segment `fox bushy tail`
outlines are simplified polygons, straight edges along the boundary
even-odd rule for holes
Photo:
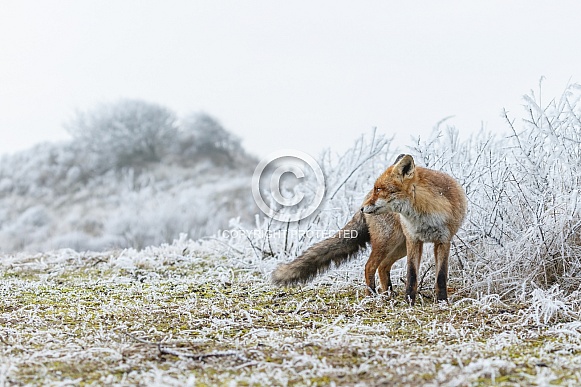
[[[279,265],[272,275],[272,282],[276,285],[290,285],[308,282],[318,275],[326,271],[333,262],[338,265],[354,257],[356,253],[370,241],[369,229],[364,216],[362,212],[358,211],[350,221],[339,231],[332,237],[317,243],[308,249],[299,257],[290,263]]]

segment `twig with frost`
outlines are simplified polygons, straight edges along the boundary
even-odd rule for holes
[[[135,341],[144,344],[157,347],[158,350],[161,355],[170,355],[177,356],[181,358],[185,358],[192,359],[200,361],[204,361],[206,359],[216,357],[235,357],[243,361],[247,361],[248,359],[241,355],[233,351],[229,351],[206,353],[198,353],[198,354],[174,350],[161,346],[164,344],[161,342],[154,342],[142,339],[134,336],[124,331],[123,334]]]
[[[390,140],[383,139],[377,144],[375,144],[376,134],[376,128],[374,128],[372,136],[372,142],[371,149],[370,153],[353,168],[350,172],[336,188],[333,193],[329,198],[329,200],[332,200],[342,187],[343,187],[356,171],[360,169],[363,165],[376,156],[380,153],[387,144],[389,144]]]
[[[5,336],[0,335],[0,343],[1,341],[4,345],[8,346],[12,346],[12,344],[7,341],[4,337]]]

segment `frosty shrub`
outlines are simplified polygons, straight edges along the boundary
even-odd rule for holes
[[[88,152],[98,156],[99,169],[104,170],[111,168],[120,169],[127,167],[138,167],[149,162],[159,162],[175,140],[177,133],[176,115],[168,109],[159,105],[138,100],[122,100],[116,103],[104,104],[85,112],[78,111],[73,119],[66,126],[67,130],[72,134],[78,144]]]
[[[231,166],[240,161],[245,161],[248,157],[245,153],[242,147],[240,138],[227,131],[215,118],[203,113],[195,113],[187,116],[181,121],[180,128],[180,139],[178,152],[182,157],[182,162],[196,163],[200,160],[207,159],[211,160],[216,165],[226,165]]]
[[[463,227],[453,241],[450,263],[450,280],[458,296],[477,296],[485,294],[496,294],[513,298],[527,289],[559,287],[569,292],[581,287],[581,203],[581,107],[579,103],[581,87],[573,84],[559,99],[542,106],[533,93],[525,98],[528,117],[518,124],[506,117],[509,131],[506,135],[497,137],[483,130],[467,138],[462,138],[456,128],[439,125],[428,140],[417,139],[407,152],[414,156],[418,165],[445,171],[459,181],[465,189],[469,200],[469,211]],[[294,258],[324,236],[316,231],[340,229],[351,217],[379,174],[393,162],[397,153],[389,149],[389,139],[374,135],[361,137],[352,149],[335,158],[327,151],[318,159],[325,172],[327,184],[326,197],[319,211],[301,222],[285,224],[267,219],[257,221],[255,231],[242,238],[255,256],[263,259],[274,256],[270,269],[277,263]],[[353,278],[362,282],[362,262],[328,272],[335,280]],[[433,279],[433,259],[426,248],[428,256],[423,259],[422,273]],[[394,266],[395,275],[403,273],[404,259]],[[432,287],[431,279],[423,285],[427,289]]]
[[[13,222],[1,224],[0,242],[2,246],[9,245],[14,246],[15,250],[22,249],[32,242],[36,240],[45,238],[49,232],[51,218],[44,206],[40,205],[35,205],[25,210],[14,219]]]
[[[508,136],[498,139],[483,132],[465,141],[458,140],[458,131],[452,128],[424,143],[418,142],[414,150],[420,162],[429,167],[446,170],[458,179],[466,189],[469,200],[469,214],[456,243],[457,276],[463,278],[465,288],[471,292],[513,294],[526,286],[547,288],[557,285],[569,291],[578,289],[581,284],[578,273],[581,268],[581,239],[579,235],[581,224],[580,180],[581,166],[581,107],[578,102],[581,95],[579,86],[575,85],[567,89],[561,98],[542,107],[533,94],[525,96],[527,116],[519,126],[505,114],[510,131]]]
[[[79,166],[84,169],[83,164],[84,155],[80,156],[69,144],[61,144],[41,143],[26,151],[22,151],[9,156],[3,156],[0,160],[0,200],[11,194],[22,196],[30,196],[36,199],[44,197],[54,192],[61,193],[71,189],[70,184],[75,182],[68,179],[80,178],[70,171],[77,168],[79,175],[81,170]]]
[[[560,99],[551,101],[547,106],[541,106],[533,93],[525,98],[528,117],[518,126],[505,115],[512,134],[501,141],[489,141],[486,147],[481,142],[464,166],[463,173],[459,167],[456,171],[461,179],[473,187],[470,195],[471,213],[464,229],[463,244],[466,257],[466,273],[472,281],[471,287],[482,291],[513,292],[524,283],[545,288],[556,285],[569,291],[578,289],[581,284],[579,274],[581,267],[581,198],[578,193],[581,188],[581,108],[579,102],[581,89],[577,84],[567,89]]]

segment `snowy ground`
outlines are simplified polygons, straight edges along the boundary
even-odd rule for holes
[[[127,250],[108,253],[81,253],[65,250],[32,256],[23,254],[0,257],[0,385],[46,384],[51,385],[335,385],[581,385],[581,332],[579,294],[565,295],[557,289],[524,291],[520,302],[502,300],[501,296],[485,295],[470,300],[458,292],[452,294],[450,305],[434,305],[430,298],[431,281],[425,286],[423,303],[413,308],[404,304],[401,283],[397,278],[399,295],[393,299],[364,297],[361,260],[331,272],[307,287],[296,289],[273,288],[268,281],[268,273],[276,264],[275,259],[261,259],[226,249],[219,241],[194,242],[181,240],[169,245],[139,251]]]

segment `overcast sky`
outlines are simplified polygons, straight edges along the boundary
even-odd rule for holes
[[[581,82],[581,2],[577,1],[312,1],[92,1],[2,1],[0,13],[0,153],[9,153],[45,141],[58,141],[69,137],[61,126],[75,111],[122,98],[137,98],[159,103],[181,114],[201,110],[215,117],[228,129],[243,138],[244,147],[260,157],[278,149],[293,148],[317,155],[325,146],[342,152],[361,134],[376,126],[381,133],[396,134],[398,145],[409,143],[410,135],[426,135],[441,118],[455,116],[450,122],[466,133],[479,129],[482,123],[493,131],[506,129],[499,115],[503,107],[520,116],[523,95],[531,89],[538,90],[539,77],[545,76],[543,95],[548,99],[560,95],[569,81]]]

